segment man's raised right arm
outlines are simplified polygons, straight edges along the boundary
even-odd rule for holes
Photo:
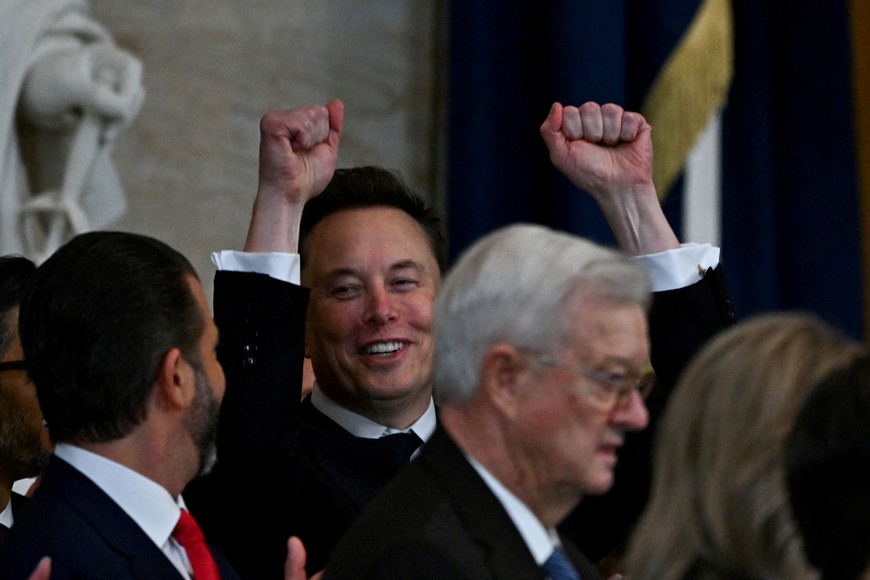
[[[310,199],[322,192],[332,177],[336,164],[345,108],[340,100],[334,100],[324,106],[311,106],[283,111],[273,111],[265,114],[260,122],[259,181],[245,247],[245,252],[275,252],[298,253],[299,226],[304,205]]]

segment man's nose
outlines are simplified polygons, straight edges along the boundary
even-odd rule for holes
[[[374,324],[382,325],[396,318],[396,312],[394,298],[384,287],[380,286],[369,290],[368,301],[365,317],[366,322]]]
[[[611,422],[628,431],[638,431],[643,429],[649,424],[649,413],[642,396],[639,391],[634,390],[631,395],[627,405],[618,406],[614,411]]]

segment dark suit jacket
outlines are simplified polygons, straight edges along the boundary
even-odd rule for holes
[[[228,380],[218,437],[218,462],[211,474],[192,483],[184,493],[186,502],[211,542],[223,552],[244,578],[282,578],[287,539],[291,535],[299,536],[306,546],[308,570],[313,573],[323,568],[327,554],[351,521],[360,514],[364,506],[387,484],[402,465],[384,455],[378,441],[355,437],[300,399],[305,315],[308,291],[258,274],[219,272],[215,279],[214,315],[221,334],[219,356]]]
[[[29,498],[25,496],[13,491],[11,494],[11,500],[13,512],[13,517],[18,513],[16,510],[23,510],[29,501]]]
[[[544,579],[543,574],[507,513],[446,432],[439,428],[423,449],[419,457],[397,476],[349,529],[328,560],[324,579],[393,579],[398,578],[433,579]],[[594,566],[574,547],[565,542],[566,551],[584,580],[601,578]]]
[[[17,493],[13,491],[10,498],[11,501],[13,518],[15,520],[24,513],[24,511],[29,503],[29,498],[23,495]]]
[[[69,578],[116,579],[169,579],[182,577],[164,554],[125,512],[86,476],[59,458],[52,456],[41,483],[22,518],[17,518],[7,541],[0,552],[0,579],[26,579],[44,555],[52,557],[52,580]],[[238,578],[231,566],[218,554],[214,555],[224,579]]]
[[[12,508],[12,512],[13,520],[17,519],[23,513],[29,498],[12,491],[10,497],[10,501]],[[9,531],[5,526],[0,526],[0,546],[1,548],[9,532]]]
[[[218,272],[215,280],[214,315],[221,334],[219,356],[227,378],[218,443],[219,462],[212,474],[193,483],[185,492],[186,501],[208,537],[231,560],[244,578],[281,578],[287,539],[291,534],[301,537],[307,549],[309,574],[320,570],[336,541],[376,493],[392,478],[398,468],[381,458],[376,443],[354,437],[300,399],[307,290],[257,274]],[[690,355],[715,331],[727,325],[733,317],[719,270],[687,289],[657,295],[651,317],[654,363],[663,381],[655,399],[664,401],[675,376]],[[637,443],[625,445],[622,454],[632,454],[632,445],[640,449],[627,463],[639,465],[639,470],[606,507],[607,515],[571,520],[562,531],[573,539],[585,531],[604,529],[607,547],[614,547],[643,508],[648,484],[648,438],[640,437]]]

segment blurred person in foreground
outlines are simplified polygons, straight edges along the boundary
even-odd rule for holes
[[[812,391],[803,406],[786,443],[785,468],[789,500],[802,540],[807,560],[820,572],[823,580],[855,580],[870,578],[870,419],[870,357],[863,356],[846,368],[837,370],[821,381]]]
[[[811,315],[787,313],[763,315],[743,322],[712,340],[689,365],[675,390],[660,423],[654,455],[652,496],[630,543],[625,570],[632,580],[813,578],[814,573],[802,555],[801,542],[790,511],[785,487],[784,442],[809,391],[822,377],[858,356],[864,348]]]

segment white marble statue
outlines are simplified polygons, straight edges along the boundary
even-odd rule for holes
[[[75,233],[104,227],[124,213],[125,203],[122,188],[109,156],[112,145],[122,130],[136,117],[144,97],[141,62],[117,47],[108,32],[90,16],[85,0],[0,0],[0,254],[21,253],[39,262]]]

